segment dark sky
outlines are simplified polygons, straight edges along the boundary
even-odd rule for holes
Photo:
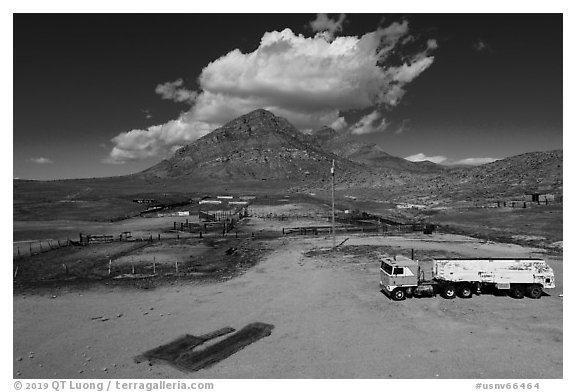
[[[247,54],[257,48],[264,33],[289,27],[295,34],[314,35],[308,24],[317,17],[312,14],[277,15],[257,14],[235,15],[194,14],[129,15],[27,15],[14,15],[14,128],[13,133],[14,177],[40,179],[92,177],[126,174],[144,169],[161,160],[161,155],[122,164],[104,163],[113,146],[111,139],[120,133],[168,122],[189,109],[191,105],[162,99],[155,91],[156,85],[182,78],[189,89],[197,89],[196,80],[208,64],[236,48]],[[399,105],[384,113],[389,125],[385,130],[359,137],[377,143],[390,154],[403,157],[417,154],[445,157],[444,164],[470,158],[501,158],[525,152],[562,149],[562,14],[463,14],[370,15],[348,14],[339,36],[360,36],[392,21],[408,20],[413,36],[437,41],[433,64],[405,87],[406,93]]]

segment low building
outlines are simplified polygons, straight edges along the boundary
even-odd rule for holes
[[[222,201],[220,200],[210,200],[206,199],[205,200],[201,200],[200,199],[199,204],[222,204]]]

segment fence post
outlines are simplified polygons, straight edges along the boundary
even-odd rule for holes
[[[17,247],[17,256],[20,257],[20,249],[21,248]]]
[[[153,274],[156,274],[156,262],[155,257],[154,255],[153,262]]]
[[[178,266],[178,262],[176,259],[175,264],[176,273],[177,275],[179,271]]]
[[[30,241],[29,246],[30,257],[31,255],[32,257],[32,244]]]
[[[160,240],[161,236],[160,238],[160,234],[158,234],[158,240]]]

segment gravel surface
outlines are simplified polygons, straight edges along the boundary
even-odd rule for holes
[[[557,287],[538,300],[527,299],[516,300],[506,296],[484,295],[466,299],[446,300],[439,297],[392,302],[379,291],[379,264],[372,256],[347,253],[346,246],[339,251],[308,257],[305,252],[330,247],[331,239],[327,237],[296,237],[270,240],[270,247],[275,249],[268,257],[239,277],[221,283],[173,285],[146,290],[101,287],[90,290],[14,296],[13,375],[22,378],[413,378],[562,378],[563,353],[562,304],[562,257],[547,258],[555,271]],[[133,357],[185,334],[200,335],[225,327],[241,328],[255,321],[275,325],[272,333],[211,367],[192,373],[185,373],[166,365],[136,364]],[[436,234],[432,236],[396,237],[351,236],[345,245],[355,249],[363,245],[400,247],[401,253],[437,250],[454,252],[465,256],[540,257],[539,250],[506,244],[488,243],[464,236]]]

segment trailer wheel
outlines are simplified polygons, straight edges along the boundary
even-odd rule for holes
[[[391,294],[392,298],[396,301],[400,301],[405,299],[406,297],[405,291],[404,290],[400,288],[397,288],[393,290]]]
[[[509,293],[511,297],[516,299],[520,299],[524,297],[524,288],[521,286],[512,286],[509,291]]]
[[[526,290],[526,295],[531,298],[536,299],[540,298],[542,294],[543,290],[541,286],[537,285],[530,285]]]
[[[451,299],[455,298],[456,294],[456,292],[455,288],[451,285],[447,285],[442,288],[442,294],[443,298],[447,299]]]
[[[462,284],[458,289],[458,295],[462,298],[471,298],[472,296],[472,287],[468,284]]]

